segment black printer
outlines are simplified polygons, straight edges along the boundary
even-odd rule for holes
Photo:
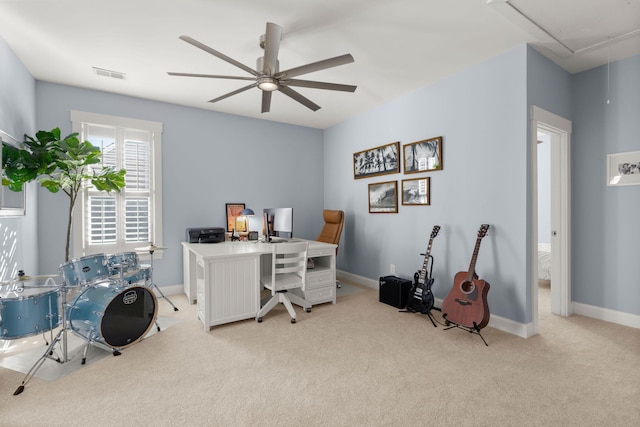
[[[220,227],[199,227],[197,228],[189,228],[186,230],[187,238],[188,243],[216,243],[225,241],[225,229]]]

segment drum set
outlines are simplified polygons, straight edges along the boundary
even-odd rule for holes
[[[0,339],[9,340],[42,334],[46,342],[46,332],[50,332],[51,339],[47,349],[31,368],[14,394],[20,394],[26,385],[47,358],[52,359],[60,363],[68,363],[67,334],[70,330],[86,342],[82,356],[82,364],[86,363],[87,354],[90,344],[113,352],[114,356],[120,355],[120,350],[135,344],[145,337],[155,322],[158,332],[160,328],[157,322],[157,298],[152,288],[173,307],[174,311],[179,310],[161,291],[153,281],[153,253],[159,249],[166,249],[152,245],[137,250],[150,252],[152,265],[140,265],[137,252],[124,252],[111,255],[99,254],[74,259],[58,267],[63,279],[60,285],[55,282],[56,275],[29,277],[20,271],[17,278],[9,282],[0,283]],[[55,355],[54,348],[58,343],[62,343],[62,357]],[[54,338],[53,333],[61,324],[63,326]]]

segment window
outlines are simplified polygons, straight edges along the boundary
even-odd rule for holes
[[[78,132],[80,141],[88,141],[102,151],[102,163],[95,167],[110,166],[118,169],[126,169],[125,186],[120,192],[107,193],[98,191],[93,187],[85,189],[77,201],[74,213],[73,253],[75,258],[97,253],[116,253],[133,251],[135,247],[146,246],[151,242],[158,246],[162,246],[161,185],[161,123],[73,111],[71,117],[74,132]]]

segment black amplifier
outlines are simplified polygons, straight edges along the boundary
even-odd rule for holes
[[[379,278],[379,301],[401,309],[406,307],[409,292],[413,284],[412,281],[394,276],[385,276]]]

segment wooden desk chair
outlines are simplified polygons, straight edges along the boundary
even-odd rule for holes
[[[307,313],[311,312],[311,304],[302,298],[287,291],[298,287],[305,291],[306,283],[306,271],[308,247],[308,242],[296,242],[294,243],[274,243],[273,247],[271,269],[271,274],[260,278],[261,285],[270,290],[272,296],[259,311],[256,316],[256,321],[260,323],[263,317],[267,313],[279,303],[283,303],[291,317],[291,323],[296,323],[296,315],[292,302],[302,307]]]
[[[317,241],[339,245],[344,223],[344,211],[340,210],[323,210],[323,218],[325,223],[320,233],[316,239]],[[336,255],[337,257],[339,247],[336,247]],[[337,287],[340,287],[340,283],[336,281]]]

